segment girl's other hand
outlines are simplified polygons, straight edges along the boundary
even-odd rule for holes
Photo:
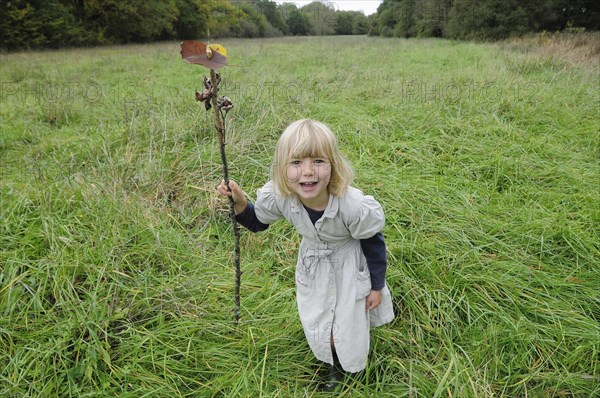
[[[371,290],[367,297],[366,298],[365,310],[370,310],[374,309],[380,305],[381,303],[382,296],[381,291]]]
[[[231,180],[229,182],[229,188],[232,190],[229,190],[223,179],[219,185],[218,185],[216,190],[220,195],[227,196],[231,196],[235,204],[235,211],[236,215],[239,214],[245,210],[248,204],[246,197],[243,191],[239,185],[235,181]]]

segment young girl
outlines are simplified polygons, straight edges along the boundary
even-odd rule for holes
[[[285,218],[294,225],[303,238],[300,246],[295,275],[298,310],[305,334],[312,351],[318,359],[331,364],[325,390],[333,390],[343,378],[343,372],[357,372],[365,368],[369,347],[369,329],[392,321],[394,317],[390,293],[385,283],[386,262],[385,245],[381,231],[384,224],[384,215],[381,207],[375,199],[352,187],[353,173],[349,164],[339,151],[336,138],[327,126],[314,120],[303,119],[293,123],[285,129],[276,146],[272,169],[273,179],[257,191],[257,199],[254,205],[248,202],[243,191],[234,181],[230,181],[229,188],[222,182],[217,189],[218,193],[233,197],[238,221],[252,232],[262,231],[278,219]]]

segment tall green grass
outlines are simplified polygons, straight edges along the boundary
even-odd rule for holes
[[[349,379],[339,396],[356,397],[588,397],[600,395],[600,301],[599,170],[600,156],[598,68],[576,68],[559,59],[506,50],[499,46],[436,40],[405,40],[374,38],[316,38],[225,41],[231,63],[243,65],[223,69],[223,92],[236,104],[228,119],[228,153],[232,175],[251,196],[267,180],[272,151],[282,129],[296,118],[309,117],[326,121],[339,136],[342,149],[356,168],[356,185],[381,201],[387,215],[388,279],[398,317],[392,324],[373,330],[368,368]],[[300,238],[288,224],[277,223],[261,234],[243,233],[242,319],[238,327],[232,323],[233,294],[232,237],[226,202],[213,193],[222,171],[211,115],[193,100],[205,70],[181,61],[177,42],[152,45],[6,54],[0,54],[1,255],[0,259],[0,395],[10,397],[268,397],[315,396],[322,368],[308,348],[296,312],[294,286],[295,253]]]

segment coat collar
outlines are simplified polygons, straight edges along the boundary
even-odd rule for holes
[[[332,218],[336,216],[338,212],[339,208],[339,198],[331,194],[330,193],[328,203],[323,214],[323,218]],[[290,208],[292,213],[300,213],[304,208],[302,203],[297,195],[292,195],[290,202]]]

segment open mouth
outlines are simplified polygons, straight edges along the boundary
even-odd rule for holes
[[[303,182],[305,183],[300,183],[300,186],[305,189],[309,189],[317,185],[318,182]]]

